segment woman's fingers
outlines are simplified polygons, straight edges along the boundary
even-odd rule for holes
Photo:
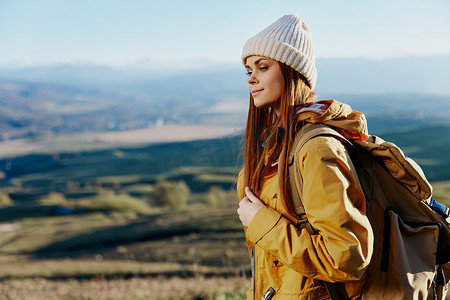
[[[247,196],[249,200],[253,203],[257,204],[261,203],[261,200],[257,197],[256,197],[248,186],[244,188],[246,189],[245,190],[246,198]]]

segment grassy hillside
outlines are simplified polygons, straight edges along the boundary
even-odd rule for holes
[[[0,294],[7,299],[191,299],[243,299],[249,284],[249,258],[243,237],[243,233],[233,209],[220,214],[203,212],[186,212],[174,214],[162,213],[137,217],[120,213],[110,214],[96,213],[73,216],[61,216],[37,218],[28,218],[16,223],[16,228],[0,235],[0,261],[2,265],[0,272]],[[161,233],[151,236],[145,232],[146,228],[150,231]],[[178,229],[170,230],[173,221]],[[218,224],[222,230],[217,231]],[[213,227],[210,231],[207,226]],[[188,221],[192,217],[194,221]],[[210,217],[202,220],[206,216]]]

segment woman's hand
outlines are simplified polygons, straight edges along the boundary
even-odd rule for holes
[[[238,214],[241,221],[244,226],[249,226],[249,225],[253,218],[259,210],[260,209],[265,206],[263,202],[258,198],[254,195],[249,186],[245,187],[245,192],[246,196],[239,202],[239,207],[237,211]]]

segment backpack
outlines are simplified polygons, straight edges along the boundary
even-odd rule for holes
[[[370,263],[365,272],[366,279],[362,289],[361,299],[444,299],[450,275],[450,244],[449,209],[435,201],[431,197],[432,188],[419,166],[412,160],[404,155],[401,149],[394,144],[373,135],[367,142],[351,142],[331,127],[323,124],[308,124],[302,128],[295,138],[289,158],[289,174],[292,199],[300,226],[314,232],[307,219],[296,184],[291,175],[293,171],[301,173],[295,156],[306,142],[317,136],[331,136],[341,141],[348,150],[357,173],[366,198],[366,214],[374,232],[374,248]],[[332,299],[348,299],[344,284],[324,282]]]

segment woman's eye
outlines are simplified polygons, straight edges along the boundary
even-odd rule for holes
[[[252,72],[248,72],[250,71],[246,72],[246,74],[247,76],[251,76]]]
[[[268,69],[268,67],[264,66],[259,68],[260,71],[264,71]]]

